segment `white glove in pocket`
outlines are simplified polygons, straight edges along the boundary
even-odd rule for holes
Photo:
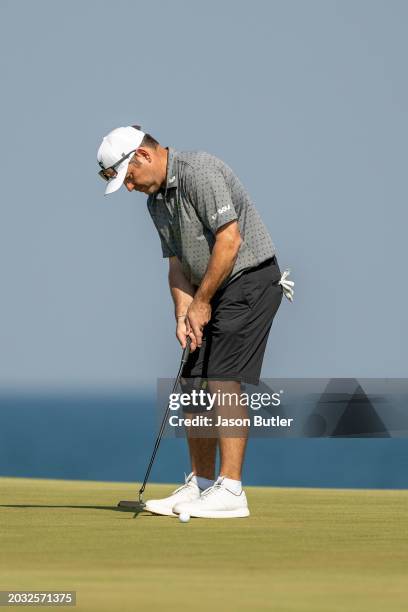
[[[294,293],[294,282],[290,280],[287,280],[287,276],[288,277],[290,273],[290,269],[285,269],[278,284],[282,285],[283,291],[285,296],[288,300],[293,301]]]

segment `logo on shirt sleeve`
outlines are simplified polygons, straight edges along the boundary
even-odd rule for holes
[[[211,215],[211,219],[215,220],[217,218],[217,214],[220,215],[224,214],[226,212],[231,209],[231,205],[229,204],[225,206],[224,206],[216,211],[218,212],[213,215]]]

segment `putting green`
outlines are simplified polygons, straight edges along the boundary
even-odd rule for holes
[[[262,610],[308,612],[406,611],[408,604],[408,491],[246,488],[252,514],[248,519],[218,520],[193,519],[186,525],[176,519],[141,514],[134,519],[132,512],[117,510],[117,500],[134,498],[135,484],[0,478],[0,590],[77,590],[77,610],[90,611],[133,611],[141,606],[147,610],[239,611]],[[147,488],[149,497],[163,496],[172,490],[169,485],[152,485]]]

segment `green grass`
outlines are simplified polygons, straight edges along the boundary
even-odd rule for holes
[[[248,519],[218,520],[193,519],[186,525],[176,519],[142,514],[133,519],[133,513],[116,509],[117,500],[135,498],[135,484],[0,478],[0,590],[77,590],[77,610],[90,611],[133,611],[137,609],[205,612],[263,610],[307,612],[375,612],[406,611],[408,607],[408,491],[246,488],[252,514]],[[171,492],[171,485],[152,485],[147,490],[151,498]]]

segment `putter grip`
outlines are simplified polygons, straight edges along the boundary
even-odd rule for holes
[[[181,361],[183,364],[187,362],[190,352],[191,338],[189,337],[187,337],[186,344],[186,346],[183,351]]]

